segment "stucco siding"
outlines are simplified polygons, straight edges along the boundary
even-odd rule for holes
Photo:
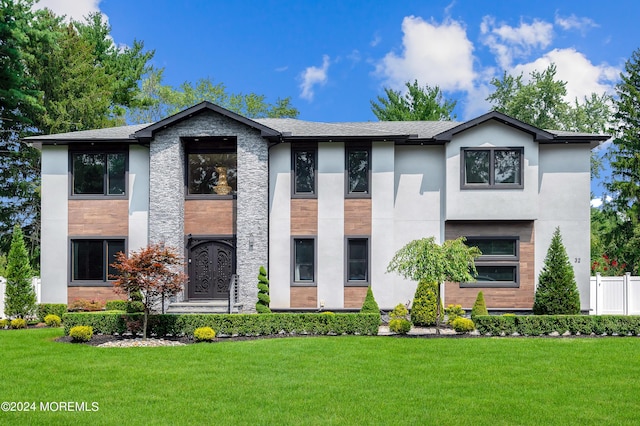
[[[68,231],[68,200],[69,184],[68,151],[66,146],[43,146],[42,151],[42,186],[41,205],[42,209],[41,220],[41,249],[42,303],[67,303],[67,281],[69,264]]]
[[[128,212],[129,217],[128,222],[128,248],[130,252],[141,249],[148,244],[149,216],[149,149],[139,145],[131,145],[129,148],[129,156],[128,191],[129,195]]]

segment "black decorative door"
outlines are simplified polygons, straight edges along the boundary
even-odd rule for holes
[[[230,281],[235,269],[235,250],[232,242],[224,240],[212,240],[210,241],[192,241],[193,245],[189,248],[189,276],[188,295],[189,299],[229,299],[229,291]]]

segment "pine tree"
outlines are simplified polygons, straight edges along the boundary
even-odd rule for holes
[[[580,313],[580,298],[575,279],[573,268],[570,262],[563,243],[559,228],[556,228],[549,248],[546,256],[543,269],[539,276],[533,308],[534,314],[543,315],[560,315],[564,314],[571,315]]]
[[[5,316],[23,318],[34,312],[36,305],[36,295],[32,286],[32,278],[33,274],[30,266],[29,257],[25,245],[21,228],[16,224],[13,230],[13,235],[7,263],[6,274],[7,281],[5,295]]]
[[[376,301],[373,294],[371,286],[369,286],[367,292],[366,296],[361,309],[359,313],[375,313],[380,314],[379,306]]]
[[[262,313],[271,313],[269,306],[270,302],[269,291],[269,281],[267,277],[267,273],[264,267],[260,266],[259,270],[258,281],[258,300],[256,304],[256,310],[259,314]]]
[[[418,284],[414,297],[411,312],[411,322],[416,326],[427,326],[436,325],[438,318],[438,283],[421,280]]]

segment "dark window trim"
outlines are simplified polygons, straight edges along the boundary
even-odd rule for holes
[[[344,179],[345,183],[345,198],[366,199],[371,198],[371,182],[372,144],[368,143],[364,144],[360,143],[361,144],[345,145],[345,175]],[[368,190],[366,193],[360,192],[349,192],[349,155],[350,151],[363,151],[364,149],[368,154],[368,183],[367,181]]]
[[[344,255],[344,287],[368,287],[371,282],[371,239],[369,235],[351,235],[345,236]],[[348,271],[349,264],[349,255],[348,246],[350,240],[366,240],[367,244],[367,280],[348,280],[349,270]]]
[[[470,240],[514,240],[516,256],[501,256],[483,255],[477,258],[474,263],[476,267],[489,266],[498,266],[515,267],[515,281],[476,281],[460,283],[460,288],[520,288],[520,237],[512,235],[490,236],[485,235],[479,236],[470,235],[465,237],[467,241]]]
[[[317,199],[318,177],[318,144],[305,144],[303,145],[291,145],[291,198],[304,199]],[[295,170],[296,162],[296,152],[300,151],[314,152],[314,189],[312,193],[297,193],[296,190],[296,168]]]
[[[491,266],[514,267],[516,280],[512,282],[513,281],[476,281],[460,283],[460,288],[520,288],[520,270],[519,263],[511,262],[502,263],[496,262],[483,262],[481,263],[476,263],[476,267],[482,266],[486,266],[491,267]]]
[[[237,160],[237,136],[230,136],[203,137],[199,138],[189,137],[181,137],[184,150],[184,192],[185,200],[209,200],[214,199],[218,200],[233,199],[237,199],[237,187],[236,194],[227,195],[211,194],[189,194],[189,154],[196,154],[200,153],[204,154],[227,153],[234,152],[236,155],[236,172],[238,167]],[[223,146],[216,147],[215,144],[218,139]]]
[[[68,239],[68,246],[69,254],[67,279],[68,287],[113,287],[114,280],[109,280],[106,275],[108,274],[108,266],[104,273],[103,280],[73,280],[73,267],[74,263],[73,250],[73,241],[90,240],[97,240],[103,242],[103,249],[106,241],[123,241],[125,253],[128,253],[128,238],[125,236],[70,236]]]
[[[519,261],[520,257],[520,236],[498,236],[494,237],[490,236],[465,236],[466,240],[465,244],[469,245],[468,240],[515,240],[515,256],[503,255],[482,255],[477,258],[476,262],[493,261]]]
[[[97,200],[103,199],[116,200],[129,198],[129,145],[118,144],[107,146],[94,146],[80,145],[71,147],[68,151],[68,194],[69,199],[74,199]],[[111,195],[107,194],[107,187],[106,178],[107,172],[105,167],[104,188],[104,194],[74,194],[73,154],[94,154],[98,153],[123,153],[125,156],[125,193],[121,195]]]
[[[291,272],[290,281],[292,287],[317,287],[317,262],[318,258],[317,241],[317,236],[313,235],[297,235],[291,237],[290,267],[290,274]],[[313,267],[314,271],[314,281],[295,281],[295,265],[296,267],[295,258],[295,240],[312,240],[314,249],[314,263]]]
[[[460,188],[466,190],[471,189],[475,190],[479,189],[488,190],[517,189],[524,189],[524,147],[462,147],[460,153]],[[497,184],[494,182],[495,178],[495,151],[520,151],[520,184]],[[465,183],[466,179],[465,151],[490,151],[489,162],[489,184],[469,184]]]

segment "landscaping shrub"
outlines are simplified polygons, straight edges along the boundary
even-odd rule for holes
[[[87,326],[79,325],[80,326],[75,326],[70,329],[69,335],[74,342],[86,342],[90,341],[93,335],[93,329],[91,326]]]
[[[423,281],[419,281],[414,297],[411,312],[411,321],[414,326],[428,326],[435,325],[437,320],[437,311],[438,299],[437,295],[438,287],[438,283]]]
[[[258,286],[258,300],[256,304],[256,309],[257,313],[271,313],[269,306],[270,302],[269,289],[269,281],[267,277],[267,273],[264,267],[260,265],[259,271],[257,288]]]
[[[5,329],[9,327],[10,323],[11,322],[7,319],[0,319],[0,329]]]
[[[562,315],[560,314],[572,315],[579,314],[580,310],[580,299],[573,268],[570,262],[560,234],[560,229],[556,228],[544,262],[543,270],[540,273],[534,299],[533,312],[537,315]]]
[[[373,294],[371,285],[369,285],[366,296],[361,309],[359,313],[371,313],[380,314],[380,310],[378,305],[375,299]]]
[[[445,313],[447,317],[447,325],[452,325],[453,321],[457,318],[460,317],[464,317],[465,313],[465,311],[466,310],[462,309],[462,306],[458,304],[458,305],[449,304],[445,310]]]
[[[10,328],[15,329],[22,329],[27,328],[27,325],[26,320],[25,320],[21,318],[17,318],[10,321]]]
[[[327,315],[319,315],[315,313],[294,314],[282,313],[276,313],[269,315],[241,314],[194,314],[176,315],[162,314],[149,316],[149,331],[151,335],[162,336],[170,335],[175,336],[185,335],[192,336],[196,328],[209,326],[215,330],[218,336],[243,336],[266,335],[282,333],[293,334],[346,334],[377,335],[380,322],[380,314],[358,314],[354,313]],[[64,315],[63,320],[64,328],[67,335],[72,327],[78,325],[91,325],[95,333],[108,334],[121,334],[127,332],[127,321],[140,321],[143,314],[123,314],[104,312],[97,313],[68,313]]]
[[[61,324],[61,318],[58,316],[54,314],[50,314],[46,316],[44,320],[45,324],[49,327],[59,327]]]
[[[592,334],[599,335],[640,335],[640,316],[627,316],[607,315],[599,316],[577,315],[552,315],[520,316],[485,316],[477,316],[474,321],[476,327],[481,334],[490,334],[495,336],[516,334],[532,336],[545,335],[555,332],[559,334],[567,333],[586,335]]]
[[[109,311],[114,310],[123,311],[127,311],[127,307],[128,303],[126,300],[122,300],[118,299],[119,300],[110,300],[106,302],[105,306],[105,310]]]
[[[390,320],[389,324],[389,328],[392,332],[400,334],[407,334],[411,329],[412,324],[409,320],[402,318],[395,318]]]
[[[50,314],[56,315],[61,318],[67,311],[67,304],[59,304],[41,303],[43,304],[38,304],[37,309],[37,316],[39,322],[45,322],[45,317]]]
[[[481,315],[488,315],[488,310],[487,310],[484,298],[483,293],[481,290],[480,292],[478,292],[476,300],[472,308],[471,313],[471,318],[474,322],[475,321],[475,317]]]
[[[321,314],[328,315],[335,315],[335,313],[331,311],[324,311],[322,312],[321,313]]]
[[[12,238],[5,271],[6,284],[4,298],[4,314],[8,316],[15,316],[22,318],[30,315],[35,311],[36,305],[36,295],[32,283],[33,274],[29,260],[29,256],[24,241],[22,229],[18,224],[14,224]]]
[[[125,309],[127,313],[143,313],[145,307],[143,302],[139,301],[132,300],[126,302],[126,306]]]
[[[91,301],[84,299],[75,299],[68,307],[69,311],[82,311],[91,312],[100,311],[104,309],[104,305],[101,301],[91,300]]]
[[[194,330],[194,338],[196,342],[202,342],[209,341],[207,342],[213,341],[216,335],[215,331],[210,327],[200,327]]]
[[[456,317],[452,322],[453,329],[457,332],[466,333],[474,330],[475,328],[474,322],[470,319],[462,317]]]

